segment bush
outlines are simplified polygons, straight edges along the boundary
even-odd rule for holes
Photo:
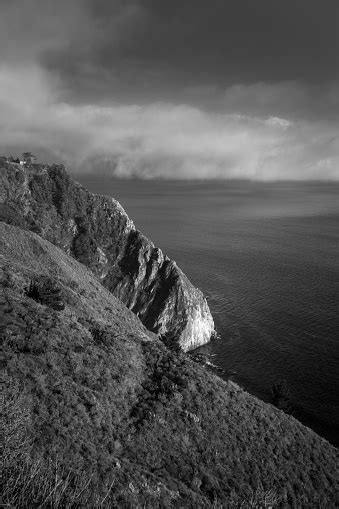
[[[272,403],[278,408],[288,414],[292,414],[293,408],[290,402],[290,392],[288,388],[285,380],[281,380],[283,381],[276,382],[273,386],[271,390],[272,398]]]
[[[12,508],[26,508],[45,507],[50,509],[89,507],[97,508],[110,507],[142,507],[138,502],[143,499],[148,507],[159,507],[155,502],[159,497],[160,491],[159,487],[153,487],[145,480],[139,483],[133,482],[122,482],[114,472],[107,475],[104,479],[100,479],[94,470],[86,469],[75,471],[66,468],[59,463],[57,455],[52,455],[47,459],[34,450],[34,437],[32,433],[30,404],[29,399],[18,381],[12,378],[5,373],[3,377],[4,386],[3,397],[3,411],[1,423],[1,431],[4,438],[3,449],[3,465],[1,482],[3,495],[2,500],[3,507]]]
[[[34,300],[51,308],[60,311],[64,309],[65,307],[62,296],[62,290],[53,279],[46,277],[41,277],[32,281],[31,281],[30,285],[26,292],[26,295]]]

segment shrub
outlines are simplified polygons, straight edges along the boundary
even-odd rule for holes
[[[272,399],[272,403],[278,408],[288,414],[292,414],[293,408],[290,402],[290,392],[288,388],[285,379],[275,383],[271,389]]]
[[[26,295],[34,300],[51,308],[59,311],[64,309],[65,307],[62,296],[62,290],[53,279],[46,277],[41,277],[32,281],[29,287],[26,292]]]

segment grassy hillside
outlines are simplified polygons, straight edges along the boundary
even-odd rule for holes
[[[224,382],[182,353],[171,352],[153,334],[146,330],[137,317],[101,286],[92,273],[62,251],[33,233],[1,223],[1,276],[3,288],[3,314],[5,410],[3,424],[5,435],[4,503],[11,507],[265,507],[335,507],[336,449],[291,417],[251,396],[231,382]]]

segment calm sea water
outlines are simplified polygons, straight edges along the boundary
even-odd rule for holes
[[[231,378],[247,390],[265,400],[270,402],[270,389],[276,381],[285,380],[290,390],[295,417],[334,443],[338,445],[339,415],[339,348],[338,297],[339,265],[338,248],[339,226],[339,185],[322,183],[264,183],[209,181],[190,182],[174,181],[139,181],[89,177],[77,178],[93,192],[111,195],[120,201],[138,228],[178,263],[194,284],[202,289],[207,296],[220,338],[203,347],[203,351],[211,356],[213,362],[224,370],[224,377]]]

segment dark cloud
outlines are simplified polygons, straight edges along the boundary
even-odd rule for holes
[[[58,51],[44,59],[68,80],[72,69],[93,87],[91,72],[96,72],[107,84],[106,92],[109,96],[109,81],[112,80],[114,93],[121,94],[127,98],[152,96],[171,98],[184,86],[205,85],[229,86],[235,83],[294,81],[321,83],[338,79],[339,65],[338,51],[339,39],[337,24],[339,17],[339,5],[337,0],[286,0],[282,1],[262,0],[215,0],[211,2],[204,0],[141,0],[128,2],[95,1],[88,3],[87,15],[96,29],[89,34],[91,45],[87,50],[73,42],[65,52]],[[102,95],[104,88],[101,83],[99,90]]]
[[[339,69],[338,52],[339,43],[337,25],[339,6],[338,0],[212,0],[24,0],[1,0],[0,43],[2,54],[0,66],[0,120],[1,152],[7,147],[32,148],[75,165],[101,164],[121,175],[184,177],[222,177],[245,176],[256,178],[338,178]]]
[[[322,118],[337,123],[339,119],[339,80],[319,84],[305,83],[294,81],[285,81],[276,83],[258,82],[247,84],[237,83],[225,88],[214,86],[204,86],[200,85],[189,87],[183,91],[183,100],[207,109],[217,111],[226,111],[230,113],[236,113],[249,114],[257,116],[274,116],[287,117],[294,120],[300,119],[315,120]]]
[[[79,99],[120,97],[125,100],[175,99],[182,89],[198,85],[225,88],[237,83],[248,84],[258,82],[272,83],[290,81],[316,84],[337,81],[339,77],[339,33],[337,26],[339,7],[337,0],[261,0],[257,1],[249,0],[144,0],[57,0],[3,0],[1,30],[1,48],[8,48],[12,57],[28,56],[29,51],[46,67],[62,78],[70,94]]]

